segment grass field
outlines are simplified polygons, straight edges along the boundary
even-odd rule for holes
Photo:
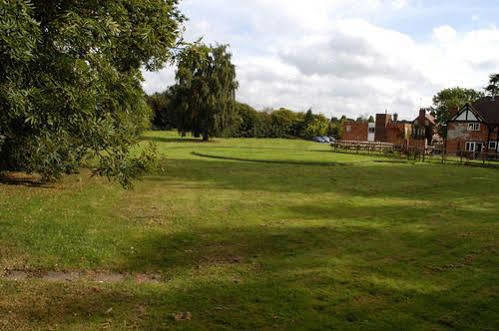
[[[331,153],[330,146],[301,141],[273,140],[218,140],[205,144],[191,139],[180,140],[174,133],[149,133],[143,140],[156,142],[161,153],[167,157],[164,173],[148,176],[130,192],[84,172],[51,186],[0,184],[0,276],[0,329],[169,329],[330,329],[399,330],[499,329],[499,170],[444,165],[403,163],[384,158]]]

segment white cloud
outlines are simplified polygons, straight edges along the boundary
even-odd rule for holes
[[[393,0],[392,3],[395,8],[400,9],[401,9],[407,6],[408,4],[407,5],[407,0]]]
[[[433,36],[437,42],[442,43],[446,43],[451,42],[455,40],[457,36],[457,33],[455,29],[448,25],[444,25],[436,28],[433,31]]]
[[[494,26],[468,31],[459,31],[449,23],[445,22],[428,27],[430,32],[417,38],[392,28],[385,28],[374,22],[376,17],[395,16],[411,7],[410,0],[317,0],[308,2],[285,0],[214,0],[210,1],[185,1],[185,13],[192,18],[188,26],[187,37],[191,40],[203,35],[207,42],[231,43],[240,84],[237,98],[258,108],[284,106],[298,110],[305,110],[310,107],[327,115],[346,115],[354,117],[361,114],[389,111],[398,112],[402,117],[411,118],[417,114],[419,106],[429,105],[432,97],[439,89],[458,85],[479,88],[485,85],[489,73],[499,70],[499,30]],[[156,74],[146,73],[144,87],[147,92],[161,91],[174,81],[171,68]]]

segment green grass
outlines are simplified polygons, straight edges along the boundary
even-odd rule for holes
[[[398,163],[381,157],[331,153],[330,146],[295,140],[216,140],[210,143],[179,139],[174,133],[147,133],[144,141],[156,141],[160,152],[166,156],[165,173],[148,176],[131,192],[83,172],[50,187],[0,184],[0,270],[67,271],[162,275],[164,282],[138,284],[129,279],[118,283],[95,283],[88,281],[57,283],[36,279],[18,282],[0,279],[0,329],[93,329],[97,328],[184,329],[318,329],[411,330],[482,329],[497,330],[499,326],[499,170],[435,164]],[[180,312],[191,312],[192,319],[177,321],[171,316]]]

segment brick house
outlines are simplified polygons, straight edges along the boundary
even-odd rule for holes
[[[398,115],[393,115],[384,113],[386,114],[376,114],[376,120],[375,141],[382,142],[391,143],[395,145],[404,145],[409,138],[412,132],[412,127],[410,122],[398,120]]]
[[[361,142],[370,141],[374,141],[375,123],[348,121],[343,124],[343,140],[356,141],[363,141]]]
[[[447,153],[452,154],[459,154],[463,152],[478,154],[482,152],[497,153],[499,144],[499,99],[488,97],[481,99],[474,103],[468,104],[460,108],[458,112],[447,124],[447,140],[446,145]]]
[[[410,143],[410,147],[426,148],[434,143],[434,140],[440,140],[437,132],[437,127],[435,118],[425,109],[420,109],[419,115],[412,123],[412,133]]]
[[[398,115],[384,114],[377,114],[376,119],[374,123],[348,121],[343,124],[343,140],[352,141],[358,141],[365,142],[370,141],[390,143],[397,145],[404,145],[411,135],[412,131],[412,123],[405,121],[398,121]]]

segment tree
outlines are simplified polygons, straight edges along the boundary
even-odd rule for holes
[[[336,139],[342,139],[343,135],[343,125],[347,120],[347,118],[344,114],[339,120],[337,117],[333,117],[330,122],[329,127],[329,135],[334,137]]]
[[[371,123],[375,123],[375,120],[373,116],[371,114],[369,118],[368,117],[368,122]]]
[[[135,144],[142,129],[148,126],[150,111],[146,104],[141,85],[141,69],[157,70],[172,58],[172,50],[181,35],[180,27],[184,19],[178,8],[177,0],[53,0],[0,0],[0,171],[13,170],[38,173],[48,180],[76,170],[87,157],[98,160],[95,173],[117,179],[125,186],[145,168],[148,157],[131,159],[129,149]]]
[[[468,89],[457,87],[442,90],[438,94],[433,97],[434,109],[436,120],[440,127],[444,128],[447,122],[451,119],[452,115],[451,111],[458,109],[464,105],[469,102],[473,102],[484,96],[483,93],[472,89]]]
[[[268,127],[265,119],[266,113],[260,112],[257,111],[247,104],[243,104],[238,102],[236,105],[236,109],[238,117],[238,123],[237,127],[234,131],[233,136],[236,137],[254,138],[257,137],[267,137],[269,128]]]
[[[316,136],[325,136],[328,132],[329,124],[329,120],[325,117],[322,115],[315,115],[313,119],[307,126],[304,130],[304,133],[305,137],[310,138]]]
[[[210,46],[197,43],[183,50],[179,56],[179,60],[174,89],[176,104],[180,113],[188,125],[184,125],[183,130],[188,129],[196,136],[202,135],[204,141],[208,141],[211,136],[220,136],[234,124],[235,112],[235,92],[238,86],[235,67],[231,61],[232,54],[228,52],[228,45]]]
[[[161,93],[156,93],[151,96],[147,96],[147,102],[152,111],[152,118],[151,123],[153,129],[166,130],[170,130],[176,127],[175,122],[175,115],[171,100],[171,93],[169,89]]]
[[[282,138],[299,137],[299,128],[302,123],[304,119],[303,113],[297,113],[285,108],[281,108],[278,110],[274,110],[270,115],[271,124],[270,122],[270,138]]]
[[[494,74],[490,75],[489,85],[485,88],[486,93],[489,95],[494,97],[498,95],[499,93],[499,74]]]
[[[306,131],[310,124],[314,121],[315,117],[311,108],[303,115],[303,119],[300,123],[296,123],[296,129],[297,133],[296,135],[303,138],[307,138],[309,137],[307,132]]]

